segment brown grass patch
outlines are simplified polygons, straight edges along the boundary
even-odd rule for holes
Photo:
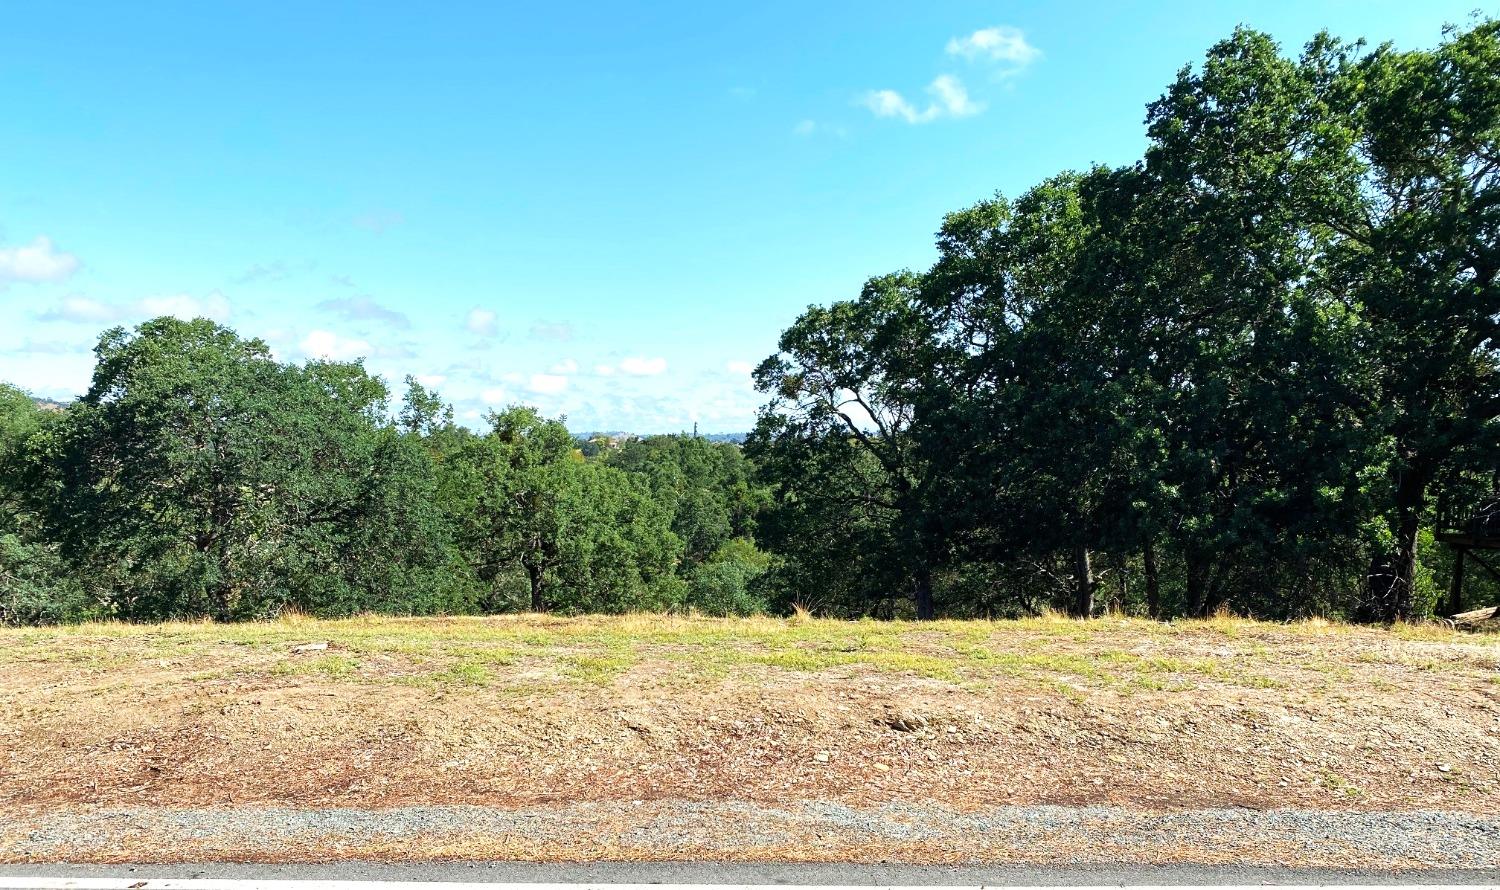
[[[832,800],[864,805],[904,799],[937,801],[958,808],[1009,803],[1110,804],[1156,809],[1220,806],[1500,811],[1500,639],[1431,628],[1363,629],[1319,621],[1279,626],[1229,617],[1167,625],[1129,619],[906,623],[814,619],[717,619],[637,615],[612,618],[513,617],[320,621],[301,616],[262,624],[93,625],[0,632],[0,816],[60,807],[264,804],[316,807],[433,803],[508,806],[633,799]]]

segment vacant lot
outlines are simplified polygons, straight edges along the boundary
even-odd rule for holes
[[[441,825],[444,842],[404,856],[651,856],[661,843],[602,843],[608,823],[650,818],[680,843],[660,856],[704,854],[659,822],[665,807],[696,807],[704,824],[806,805],[844,821],[914,805],[927,811],[894,817],[905,825],[946,813],[979,820],[1003,807],[1061,805],[1112,820],[1138,813],[1292,809],[1486,816],[1500,811],[1500,637],[1409,626],[1388,630],[1310,623],[1275,625],[1228,619],[1165,625],[1135,620],[897,623],[638,616],[570,619],[520,616],[506,618],[303,620],[258,624],[99,625],[0,632],[0,825],[0,858],[98,857],[57,832],[57,818],[135,821],[162,814],[291,811],[428,813],[474,812],[467,831]],[[811,858],[962,858],[955,841],[838,847],[825,834],[796,848]],[[153,850],[141,831],[114,846],[115,856],[233,855],[236,847],[193,818],[172,851]],[[574,844],[478,830],[499,811],[590,826]],[[394,854],[373,841],[285,847],[290,858]],[[753,857],[779,841],[713,853]]]

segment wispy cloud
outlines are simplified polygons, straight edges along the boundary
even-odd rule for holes
[[[206,317],[221,322],[227,320],[231,313],[229,301],[221,292],[215,291],[201,297],[187,294],[158,295],[124,303],[103,301],[80,295],[72,295],[64,298],[55,305],[39,313],[36,318],[43,321],[57,321],[90,324],[109,324],[131,320],[169,315],[184,319]]]
[[[202,297],[185,294],[177,294],[143,298],[136,305],[139,313],[149,317],[169,315],[184,319],[204,317],[221,322],[227,320],[230,314],[230,307],[227,298],[220,292],[214,291]]]
[[[922,124],[946,117],[957,118],[971,116],[983,110],[984,105],[971,99],[962,83],[953,75],[940,75],[926,89],[931,98],[925,108],[920,109],[895,90],[879,90],[867,92],[859,101],[876,116],[883,118],[898,118],[910,124]]]
[[[290,273],[286,263],[281,260],[269,263],[256,263],[250,267],[234,279],[235,284],[247,284],[261,282],[278,282],[286,279]]]
[[[973,99],[962,81],[954,74],[941,74],[925,88],[929,98],[925,104],[912,101],[899,91],[889,89],[871,90],[860,96],[858,102],[877,117],[898,119],[910,124],[922,124],[945,118],[961,118],[976,115],[985,109],[984,103]],[[948,55],[990,67],[996,80],[1014,76],[1042,57],[1041,50],[1029,43],[1020,28],[1002,25],[979,29],[967,35],[951,38],[945,48]],[[797,132],[804,133],[800,123]],[[813,132],[810,125],[805,133]]]
[[[534,393],[549,395],[555,395],[564,391],[568,385],[568,377],[560,374],[531,374],[528,381],[528,388]]]
[[[618,368],[621,373],[633,376],[655,376],[664,373],[667,369],[667,361],[660,357],[627,357],[620,362]]]
[[[531,339],[557,341],[568,341],[573,338],[575,331],[572,324],[565,322],[558,322],[538,321],[531,326],[529,332]]]
[[[353,297],[328,299],[317,304],[317,308],[329,312],[349,321],[370,321],[388,325],[402,330],[411,328],[410,318],[403,313],[385,306],[366,295],[358,295]]]
[[[121,313],[121,307],[80,295],[65,297],[55,305],[39,313],[37,317],[43,321],[61,321],[82,323],[106,324],[119,320]]]
[[[999,64],[1001,76],[1009,76],[1019,72],[1041,58],[1042,54],[1040,50],[1028,42],[1022,29],[1003,25],[981,29],[963,37],[954,37],[947,43],[946,52],[953,56]]]
[[[355,338],[348,338],[327,330],[312,330],[298,344],[303,354],[309,358],[328,359],[334,361],[348,361],[369,356],[375,351],[368,341]]]
[[[80,264],[76,256],[56,249],[51,239],[45,236],[37,236],[30,244],[8,247],[0,247],[0,287],[11,282],[23,282],[34,283],[59,281],[67,278],[75,272]]]
[[[27,338],[17,347],[5,351],[10,354],[21,355],[79,355],[89,353],[92,345],[86,342],[67,342],[55,340],[35,340]]]
[[[466,317],[465,324],[466,330],[483,337],[494,337],[498,332],[498,322],[496,314],[490,310],[476,307],[470,310]]]

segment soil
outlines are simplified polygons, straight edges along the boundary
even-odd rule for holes
[[[1334,818],[1382,825],[1391,842],[1326,839],[1326,850],[1363,848],[1362,862],[1467,864],[1500,850],[1500,644],[1494,636],[1243,622],[1162,625],[1133,621],[873,625],[833,622],[714,624],[707,618],[658,623],[640,619],[532,620],[275,624],[233,629],[210,625],[6,632],[0,639],[0,860],[101,858],[100,837],[138,857],[335,858],[355,848],[379,856],[421,837],[427,856],[529,858],[541,849],[565,856],[873,859],[1134,861],[1132,855],[1201,862],[1258,850],[1265,861],[1308,861],[1289,813]],[[267,831],[184,830],[171,821],[189,812],[209,825],[273,824],[263,815],[381,813],[482,813],[474,829],[329,832],[314,828],[266,848]],[[702,830],[670,829],[675,819],[724,828],[732,842],[701,843]],[[530,837],[551,812],[551,824],[593,827]],[[1438,857],[1440,835],[1471,838]],[[909,838],[889,826],[916,824]]]

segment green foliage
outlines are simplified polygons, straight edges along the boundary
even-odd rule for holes
[[[302,368],[278,364],[261,341],[243,339],[210,321],[164,318],[145,323],[133,333],[116,328],[101,337],[92,387],[47,436],[48,490],[40,509],[44,531],[125,618],[155,618],[209,615],[223,619],[271,614],[286,606],[339,615],[375,608],[429,609],[450,604],[409,596],[414,587],[427,587],[423,573],[444,563],[444,530],[424,493],[430,471],[419,452],[377,425],[385,410],[386,388],[357,364],[310,363]]]
[[[734,537],[749,537],[755,532],[755,517],[768,501],[768,493],[752,481],[752,468],[740,448],[730,443],[714,443],[695,436],[669,435],[632,440],[606,455],[605,463],[644,479],[655,499],[672,513],[671,528],[684,544],[684,561],[689,567],[703,563]]]
[[[572,438],[560,421],[543,419],[531,408],[515,407],[491,415],[488,435],[466,437],[440,462],[440,491],[463,557],[489,592],[484,607],[495,612],[526,606],[536,611],[607,612],[673,607],[681,597],[673,575],[682,547],[671,529],[670,507],[652,498],[646,483],[610,466],[585,461],[574,449]]]
[[[0,624],[31,624],[81,621],[105,617],[109,614],[107,608],[89,595],[52,548],[40,543],[27,541],[15,534],[2,534],[0,538]]]
[[[764,613],[768,606],[766,600],[757,592],[755,582],[773,565],[770,555],[758,550],[752,541],[741,537],[727,542],[707,560],[693,567],[687,579],[688,588],[682,604],[689,609],[711,616],[743,616]]]
[[[1500,146],[1500,22],[1453,32],[1436,50],[1367,52],[1323,34],[1292,60],[1267,35],[1243,29],[1211,48],[1200,68],[1186,68],[1148,112],[1145,159],[1129,167],[1057,175],[1012,201],[990,200],[945,218],[932,269],[871,280],[857,299],[807,310],[756,375],[771,399],[748,446],[777,499],[761,528],[789,574],[770,573],[769,588],[836,611],[900,614],[894,597],[912,600],[919,617],[929,596],[952,614],[999,614],[1056,605],[1085,616],[1106,605],[1158,615],[1211,613],[1225,606],[1262,615],[1342,614],[1390,619],[1428,614],[1437,599],[1431,570],[1417,562],[1433,484],[1450,503],[1477,503],[1500,477],[1500,327]]]
[[[744,448],[685,435],[577,442],[562,423],[521,405],[490,415],[482,433],[459,427],[443,398],[408,376],[401,406],[359,362],[279,363],[262,343],[205,320],[158,319],[102,335],[90,391],[60,412],[0,385],[0,622],[261,616],[292,607],[319,614],[690,609],[719,616],[806,607],[852,617],[1013,616],[1057,607],[1085,617],[1107,609],[1163,617],[1233,611],[1280,618],[1313,615],[1393,620],[1494,599],[1488,577],[1450,593],[1454,555],[1433,536],[1434,512],[1460,517],[1500,501],[1500,24],[1488,19],[1423,50],[1369,49],[1321,34],[1293,59],[1266,34],[1240,29],[1183,70],[1147,110],[1145,155],[1130,166],[1058,173],[1011,200],[997,196],[943,218],[932,267],[871,278],[854,298],[806,310],[754,374],[768,402]],[[608,674],[615,653],[580,675]]]

